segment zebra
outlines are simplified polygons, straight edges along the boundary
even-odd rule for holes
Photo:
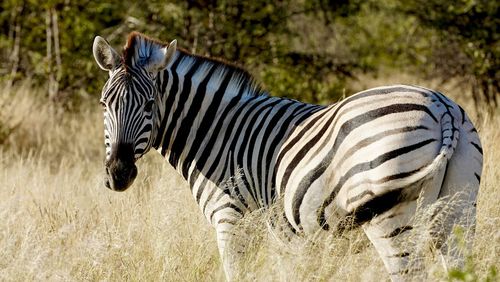
[[[289,230],[298,236],[307,236],[321,230],[335,232],[345,227],[347,218],[352,224],[350,228],[361,227],[377,251],[393,281],[405,280],[414,270],[408,260],[411,251],[396,242],[412,229],[412,218],[418,202],[428,205],[461,192],[465,196],[457,219],[467,212],[471,218],[465,227],[474,228],[476,203],[482,169],[482,149],[477,130],[461,107],[439,92],[418,86],[402,85],[383,86],[360,92],[331,105],[313,105],[290,99],[270,96],[245,69],[223,60],[192,54],[177,46],[177,40],[165,43],[137,32],[131,32],[121,55],[102,37],[96,35],[93,45],[93,55],[99,67],[110,74],[103,88],[100,102],[103,106],[106,155],[105,162],[105,187],[115,191],[124,191],[131,185],[137,175],[136,161],[153,148],[157,150],[187,182],[201,211],[215,229],[218,247],[226,277],[229,281],[237,275],[238,248],[228,248],[234,237],[234,228],[247,212],[267,208],[276,203],[281,203]]]

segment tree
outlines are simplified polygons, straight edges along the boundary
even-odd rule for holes
[[[499,107],[500,79],[500,35],[498,31],[500,27],[499,1],[477,0],[444,1],[440,0],[412,0],[400,5],[399,9],[405,13],[418,19],[423,26],[435,31],[435,36],[428,41],[429,51],[427,55],[428,61],[433,67],[425,66],[425,68],[431,75],[440,77],[444,80],[457,79],[471,86],[471,90],[477,107],[483,103],[495,107]]]

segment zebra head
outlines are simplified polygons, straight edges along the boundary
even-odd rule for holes
[[[105,165],[106,171],[104,183],[106,187],[116,191],[124,191],[131,185],[137,174],[137,169],[135,162],[151,148],[155,138],[159,122],[159,92],[156,85],[156,78],[159,72],[166,68],[176,51],[176,40],[166,45],[149,39],[138,33],[132,33],[129,38],[122,57],[102,37],[96,36],[93,45],[93,55],[100,68],[109,72],[109,77],[103,88],[100,101],[104,109],[104,123],[106,154]]]

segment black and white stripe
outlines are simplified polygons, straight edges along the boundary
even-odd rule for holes
[[[478,135],[469,119],[460,107],[440,93],[420,87],[401,85],[376,88],[361,92],[331,106],[311,105],[288,99],[272,97],[262,91],[247,72],[237,67],[212,59],[193,55],[178,49],[165,68],[154,72],[145,68],[137,54],[166,46],[135,32],[130,37],[123,60],[110,73],[110,77],[104,88],[102,100],[105,105],[106,143],[108,155],[115,143],[134,143],[134,159],[139,158],[152,147],[158,150],[187,181],[200,208],[217,232],[219,248],[223,257],[233,227],[247,211],[270,206],[278,199],[283,199],[284,212],[291,229],[298,234],[312,234],[320,229],[329,230],[342,228],[342,222],[331,222],[335,218],[348,216],[363,227],[379,252],[394,280],[399,280],[406,271],[404,259],[411,253],[392,244],[394,238],[413,228],[409,222],[419,196],[424,195],[429,202],[464,190],[473,203],[477,194],[482,167],[482,151]],[[155,101],[152,114],[145,116],[143,108],[147,101]],[[224,264],[227,275],[231,277],[235,265],[226,258]],[[156,57],[146,55],[146,60],[153,61]]]

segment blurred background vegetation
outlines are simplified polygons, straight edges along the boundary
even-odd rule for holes
[[[289,0],[267,1],[263,0],[243,1],[216,0],[160,1],[112,1],[108,2],[79,0],[3,0],[0,5],[0,76],[8,88],[27,80],[55,102],[61,103],[70,109],[97,95],[107,77],[97,68],[91,53],[92,40],[97,34],[105,37],[116,47],[123,45],[127,34],[136,30],[165,41],[176,38],[179,45],[197,54],[219,57],[239,64],[248,69],[272,95],[288,97],[315,103],[327,103],[362,89],[355,89],[353,82],[364,78],[403,72],[408,74],[457,84],[473,97],[477,106],[497,107],[500,87],[499,1],[483,0],[336,0]]]

